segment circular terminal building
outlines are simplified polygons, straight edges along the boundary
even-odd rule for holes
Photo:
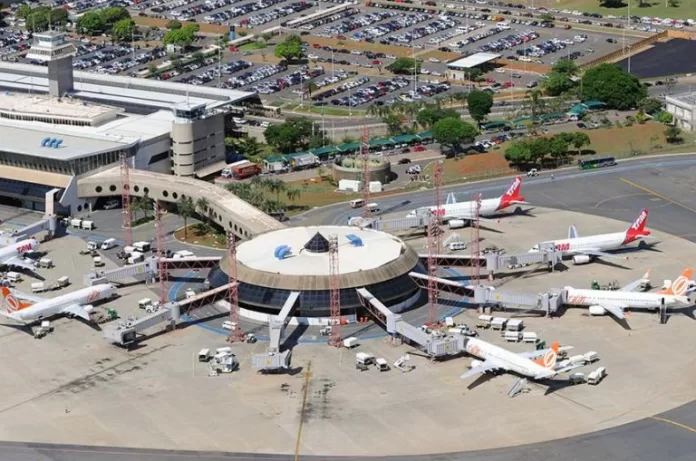
[[[356,289],[365,287],[386,306],[395,312],[401,312],[414,306],[419,300],[421,291],[408,274],[413,271],[425,272],[416,252],[399,238],[380,231],[344,226],[314,226],[310,227],[293,227],[263,233],[237,246],[237,261],[238,297],[240,307],[261,313],[278,314],[292,292],[300,292],[294,316],[321,318],[330,316],[331,261],[330,254],[330,239],[336,238],[338,259],[338,282],[340,289],[341,314],[347,317],[360,316],[364,313]],[[229,283],[229,257],[225,256],[219,266],[211,271],[209,279],[214,288]]]

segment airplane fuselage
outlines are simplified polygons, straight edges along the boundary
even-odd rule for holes
[[[468,338],[465,348],[467,353],[484,360],[494,359],[495,362],[504,363],[511,372],[534,379],[539,379],[539,377],[547,377],[552,370],[540,365],[532,360],[520,356],[513,352],[487,342],[474,338]]]
[[[112,297],[115,293],[115,288],[110,285],[98,285],[96,286],[82,289],[38,302],[28,307],[16,311],[15,314],[21,321],[35,321],[51,317],[61,313],[62,310],[70,306],[75,305],[84,306],[94,304]]]
[[[584,237],[580,237],[569,239],[554,240],[543,242],[535,246],[531,251],[538,251],[539,248],[549,244],[553,244],[555,249],[562,252],[564,256],[571,255],[582,254],[583,250],[610,251],[619,249],[632,242],[627,237],[626,232],[615,232],[617,233],[602,234]]]
[[[0,249],[0,266],[8,264],[12,258],[22,258],[25,254],[35,252],[39,247],[38,241],[32,238],[24,240],[11,244]]]
[[[467,202],[463,202],[443,205],[439,207],[442,221],[447,221],[455,219],[468,219],[475,214],[475,202],[471,201]],[[479,210],[479,215],[483,217],[493,216],[503,209],[499,210],[501,202],[500,198],[492,198],[481,200],[481,206]],[[437,212],[438,208],[434,206],[426,208],[432,212]],[[408,214],[414,217],[417,213],[417,209]]]
[[[658,293],[638,293],[626,291],[619,291],[580,289],[568,288],[568,304],[578,306],[584,306],[586,307],[610,303],[617,304],[639,309],[656,309],[660,307],[663,299],[666,306],[677,304],[679,302],[675,296]]]

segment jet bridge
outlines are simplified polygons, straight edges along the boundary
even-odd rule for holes
[[[356,290],[364,307],[376,318],[383,323],[388,333],[399,336],[413,345],[421,349],[433,358],[440,358],[445,356],[456,355],[463,351],[463,343],[457,338],[448,336],[446,337],[435,337],[427,333],[420,328],[414,326],[404,320],[400,314],[393,313],[376,298],[365,288],[358,288]]]
[[[556,312],[565,301],[565,291],[540,293],[535,294],[515,293],[499,291],[491,287],[481,286],[473,288],[475,303],[485,307],[503,307],[509,309],[517,309],[531,311],[537,311],[548,316]]]
[[[467,255],[455,255],[443,254],[434,256],[437,260],[439,265],[455,267],[460,266],[472,266],[472,260],[477,259],[482,262],[485,261],[485,270],[492,276],[497,272],[510,269],[524,267],[532,265],[547,265],[552,271],[562,260],[562,252],[555,251],[543,251],[532,253],[524,253],[515,255],[507,254],[487,254],[479,257]],[[419,258],[427,265],[428,254],[419,254]]]
[[[107,270],[93,270],[82,278],[85,286],[91,286],[108,283],[118,283],[130,278],[133,278],[138,275],[146,275],[150,277],[155,277],[158,273],[157,260],[154,256],[140,263],[119,267]]]
[[[462,296],[470,296],[473,285],[465,285],[460,282],[438,277],[434,277],[436,284],[437,290],[456,294]],[[415,272],[410,272],[409,275],[418,286],[424,289],[429,289],[428,282],[430,278],[428,275]]]
[[[301,293],[299,292],[291,292],[284,304],[279,314],[274,316],[269,316],[269,344],[267,353],[263,354],[254,354],[252,357],[252,362],[255,367],[264,371],[274,371],[283,368],[288,368],[290,359],[291,350],[280,351],[281,341],[283,340],[284,332],[290,317],[297,305],[297,302]]]

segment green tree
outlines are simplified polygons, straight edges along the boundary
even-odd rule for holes
[[[591,141],[590,137],[586,134],[581,132],[573,132],[572,135],[572,139],[570,142],[578,151],[579,155],[582,147],[586,146],[591,145]]]
[[[201,27],[197,24],[190,24],[179,29],[169,31],[163,38],[163,43],[166,45],[175,45],[184,47],[188,47],[194,42],[196,33]]]
[[[15,15],[18,19],[22,19],[27,20],[31,14],[32,12],[32,8],[27,4],[21,4],[18,8],[15,14]]]
[[[468,71],[468,79],[473,82],[477,81],[479,78],[483,76],[483,72],[481,69],[477,68],[473,68]]]
[[[287,189],[286,194],[287,198],[294,204],[296,200],[297,200],[301,197],[301,193],[302,193],[301,189],[294,187]]]
[[[511,143],[505,150],[505,159],[516,167],[518,168],[525,164],[532,163],[532,156],[528,141],[524,140],[520,140]]]
[[[166,23],[165,27],[169,30],[177,30],[182,28],[182,24],[180,21],[176,20],[171,20]]]
[[[76,26],[77,32],[92,36],[96,35],[100,33],[104,30],[105,26],[102,18],[99,13],[95,12],[87,12],[77,20]]]
[[[608,8],[620,8],[625,6],[624,0],[599,0],[599,5]],[[631,0],[627,0],[625,1],[629,1]]]
[[[439,108],[435,105],[427,105],[417,113],[416,118],[417,123],[426,129],[431,127],[438,121],[445,118],[458,118],[460,117],[459,113],[452,109],[443,109]]]
[[[420,72],[420,62],[413,58],[407,57],[399,57],[385,68],[395,74],[410,75],[416,74]]]
[[[298,35],[290,35],[282,42],[275,46],[274,53],[277,58],[286,60],[287,61],[292,61],[297,60],[303,57],[304,53],[302,49],[302,41]]]
[[[662,103],[659,99],[653,98],[645,98],[639,103],[638,108],[646,114],[652,115],[658,113],[662,110]]]
[[[196,199],[195,203],[195,209],[199,216],[201,216],[206,222],[209,220],[211,209],[209,201],[205,196],[203,196]]]
[[[265,188],[271,193],[275,194],[276,198],[276,202],[280,203],[280,194],[288,191],[287,183],[285,181],[278,179],[269,179],[263,184]]]
[[[531,89],[526,92],[525,95],[529,102],[531,110],[532,118],[536,119],[543,107],[545,103],[542,92],[538,89]]]
[[[624,71],[615,64],[601,64],[591,69],[587,70],[582,78],[582,100],[598,100],[606,103],[609,108],[613,109],[624,110],[637,107],[639,102],[646,98],[647,94],[647,90],[645,86],[641,84],[638,78]]]
[[[569,142],[566,136],[556,135],[551,137],[548,141],[548,152],[555,160],[561,159],[566,157],[568,152]]]
[[[266,32],[262,34],[261,35],[261,39],[266,43],[268,43],[273,38],[273,34],[271,33]]]
[[[664,124],[671,124],[673,121],[673,115],[668,112],[663,110],[659,113],[657,117],[657,121]]]
[[[548,13],[545,13],[541,15],[540,14],[539,19],[544,23],[549,23],[554,21],[555,20],[554,16]]]
[[[382,116],[382,123],[387,125],[388,134],[391,136],[402,134],[403,131],[402,126],[402,120],[400,116],[392,113]]]
[[[99,11],[102,21],[104,24],[105,29],[110,29],[117,22],[121,20],[130,18],[130,14],[126,8],[122,7],[108,7],[110,8],[105,8]]]
[[[433,138],[439,143],[444,146],[450,146],[455,152],[461,143],[472,143],[478,133],[476,127],[469,123],[465,122],[458,117],[456,118],[445,118],[438,121],[433,125]]]
[[[475,120],[478,124],[480,126],[483,120],[490,114],[493,103],[493,99],[492,95],[486,92],[475,90],[468,94],[467,99],[467,105],[471,118]]]
[[[316,83],[315,83],[313,79],[309,79],[304,83],[303,87],[304,91],[308,93],[309,98],[311,99],[312,95],[312,93],[318,89],[318,87]]]
[[[681,0],[668,0],[668,2],[667,2],[669,7],[676,8],[680,6],[681,2]]]
[[[675,126],[669,126],[664,132],[665,138],[668,143],[673,144],[680,143],[683,139],[681,135],[682,131],[681,129]]]
[[[134,31],[135,24],[133,20],[129,18],[117,21],[113,26],[111,35],[113,40],[117,42],[123,42],[132,39]]]
[[[155,64],[153,63],[148,65],[148,71],[149,75],[153,77],[159,75],[159,70]]]
[[[291,118],[280,124],[274,124],[267,128],[264,132],[265,137],[268,144],[275,147],[282,153],[290,153],[295,152],[300,148],[308,148],[311,140],[321,139],[325,138],[325,134],[318,125],[308,118],[301,117]]]
[[[177,212],[184,221],[184,239],[188,238],[187,232],[188,230],[187,220],[195,213],[195,206],[192,199],[189,197],[185,197],[181,196],[176,204],[177,208]]]

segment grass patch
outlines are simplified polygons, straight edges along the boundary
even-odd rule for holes
[[[131,223],[131,228],[133,228],[146,224],[155,220],[156,219],[152,216],[148,215],[134,220]]]
[[[255,41],[257,42],[252,42],[244,44],[240,46],[239,47],[240,50],[245,51],[250,51],[263,49],[267,48],[267,45],[263,42]]]
[[[449,184],[483,180],[508,175],[515,172],[504,158],[504,152],[499,149],[494,151],[482,154],[471,154],[458,158],[451,158],[443,161],[442,180],[442,184]],[[425,175],[432,176],[432,169],[434,164],[429,164],[424,171]],[[416,184],[431,186],[430,182],[427,183],[421,182]]]
[[[347,109],[338,107],[318,106],[310,106],[306,104],[303,107],[298,104],[288,104],[283,107],[287,110],[292,110],[298,112],[314,113],[318,114],[338,116],[363,116],[367,113],[365,110],[355,109]]]
[[[177,230],[174,235],[176,239],[182,242],[219,249],[223,249],[227,248],[226,239],[225,235],[214,231],[210,226],[201,223],[189,224],[186,228],[182,228]]]
[[[628,13],[626,5],[631,1],[631,15],[666,18],[681,19],[696,19],[696,2],[692,0],[682,0],[680,5],[676,8],[666,6],[664,0],[650,0],[645,3],[650,3],[650,7],[638,8],[636,0],[624,0],[624,8],[610,8],[600,7],[598,0],[521,0],[519,3],[530,5],[534,4],[537,7],[555,8],[560,10],[566,9],[600,13],[605,16],[609,15],[624,16]]]

